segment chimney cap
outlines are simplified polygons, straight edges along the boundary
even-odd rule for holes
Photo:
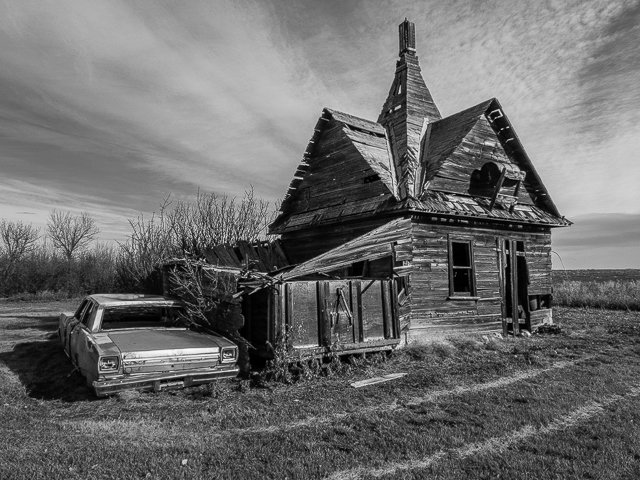
[[[399,55],[401,56],[406,53],[415,53],[415,25],[412,21],[411,23],[405,16],[405,20],[399,25]]]

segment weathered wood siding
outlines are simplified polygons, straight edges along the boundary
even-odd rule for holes
[[[413,257],[410,277],[411,293],[410,303],[411,309],[410,321],[407,331],[407,340],[426,339],[436,334],[463,331],[497,330],[501,328],[501,301],[504,295],[501,290],[499,260],[497,249],[498,239],[507,238],[524,242],[530,280],[529,295],[551,293],[550,232],[534,233],[514,232],[482,228],[450,226],[436,224],[414,223],[412,231]],[[448,244],[450,236],[454,240],[471,241],[475,271],[476,298],[460,299],[449,296],[449,259]]]
[[[274,346],[278,340],[278,335],[286,332],[291,345],[310,354],[328,353],[332,347],[347,353],[357,351],[370,351],[390,348],[400,343],[400,332],[397,306],[394,300],[397,295],[393,280],[353,280],[305,281],[293,281],[275,285],[273,289],[265,289],[249,297],[244,306],[245,315],[250,322],[241,332],[256,349],[255,353],[267,357],[271,355],[267,342]]]
[[[529,295],[541,295],[552,294],[553,287],[552,278],[552,263],[551,254],[552,250],[551,243],[551,233],[549,232],[541,234],[531,234],[523,235],[525,244],[525,256],[529,270],[530,281],[529,290]]]

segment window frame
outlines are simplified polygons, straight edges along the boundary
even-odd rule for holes
[[[464,298],[477,297],[475,266],[473,242],[473,239],[453,236],[448,236],[448,255],[449,277],[449,298]],[[467,245],[469,258],[469,266],[454,266],[453,245],[454,243]],[[469,271],[469,292],[455,292],[454,278],[454,274],[456,270],[465,270]]]

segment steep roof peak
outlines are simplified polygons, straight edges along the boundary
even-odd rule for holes
[[[395,166],[400,198],[415,196],[416,184],[420,182],[419,162],[422,140],[428,133],[428,124],[441,119],[442,117],[423,79],[415,47],[415,25],[406,19],[399,26],[399,58],[397,62],[394,80],[377,122],[384,126],[388,134]]]

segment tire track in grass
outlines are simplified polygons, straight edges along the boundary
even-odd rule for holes
[[[633,385],[627,393],[623,395],[613,394],[596,401],[592,401],[564,416],[553,420],[546,425],[539,427],[528,425],[503,436],[493,437],[483,441],[469,444],[453,449],[441,450],[420,460],[413,460],[406,462],[399,462],[389,463],[385,467],[370,469],[363,467],[335,472],[325,479],[330,480],[352,480],[359,479],[365,476],[376,478],[387,475],[395,475],[401,472],[428,468],[444,458],[454,458],[461,460],[472,456],[502,453],[515,444],[533,437],[546,435],[572,428],[593,418],[603,413],[608,406],[629,398],[640,396],[640,385]]]
[[[377,413],[387,413],[401,410],[425,403],[433,402],[443,397],[460,395],[504,387],[518,382],[536,377],[548,372],[567,368],[596,357],[596,355],[590,355],[577,359],[558,362],[546,368],[521,372],[509,377],[499,378],[493,381],[456,387],[452,389],[435,391],[421,397],[415,397],[406,402],[380,405],[360,408],[356,411],[337,413],[329,415],[308,417],[304,419],[287,423],[256,427],[236,428],[205,435],[209,440],[229,436],[260,434],[272,434],[310,427],[328,425],[344,419],[364,416]],[[144,434],[149,439],[157,436],[165,439],[172,433],[166,431],[166,426],[162,424],[151,424],[147,421],[143,424],[133,421],[113,420],[91,421],[85,420],[81,423],[73,422],[65,422],[69,427],[81,433],[100,433],[113,432],[120,436],[126,436],[129,430],[134,438]],[[177,436],[185,435],[179,433],[179,427],[175,427]]]
[[[573,366],[580,362],[592,359],[597,355],[590,355],[574,360],[558,362],[546,368],[542,369],[522,372],[506,378],[501,378],[488,382],[456,387],[452,389],[435,391],[421,397],[415,397],[406,402],[381,405],[361,408],[356,411],[340,413],[318,417],[309,417],[303,420],[293,422],[282,425],[277,425],[266,427],[251,427],[244,429],[238,429],[226,431],[235,434],[273,433],[279,431],[286,431],[299,428],[324,425],[350,417],[365,416],[374,413],[386,413],[400,410],[426,403],[433,402],[445,396],[455,396],[503,387],[525,380],[539,376],[550,371],[562,369]]]

